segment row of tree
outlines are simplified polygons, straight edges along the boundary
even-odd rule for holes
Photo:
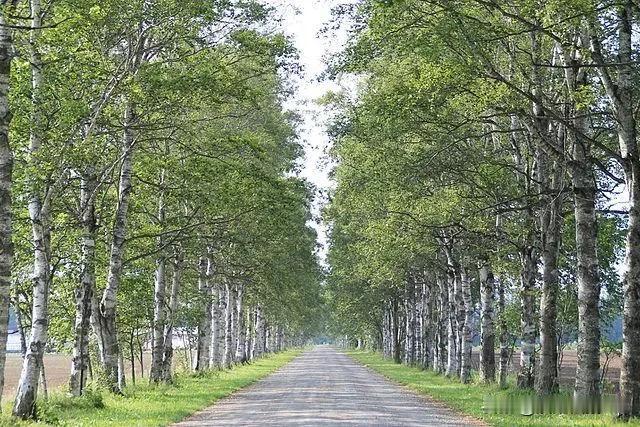
[[[285,111],[281,103],[291,90],[286,76],[297,71],[295,52],[283,36],[272,30],[270,10],[253,1],[93,0],[2,1],[0,21],[0,370],[4,372],[9,306],[14,308],[22,338],[24,361],[13,414],[23,418],[34,416],[44,353],[48,350],[73,352],[70,393],[81,396],[87,382],[92,354],[97,354],[105,386],[119,393],[124,385],[124,360],[148,345],[152,349],[151,382],[171,382],[173,338],[177,329],[191,337],[186,347],[196,347],[195,370],[230,366],[302,338],[319,314],[319,273],[315,257],[315,233],[306,225],[310,218],[310,188],[295,176],[296,159],[301,152],[295,137],[296,117]]]
[[[563,345],[576,339],[578,355],[574,394],[579,399],[596,398],[602,391],[600,349],[604,330],[614,319],[622,317],[621,413],[626,417],[640,415],[640,154],[636,135],[640,81],[635,33],[640,28],[640,7],[632,1],[376,0],[369,0],[337,10],[354,22],[352,42],[332,63],[335,74],[354,73],[360,82],[355,99],[337,93],[325,99],[336,112],[331,129],[335,144],[337,186],[326,214],[331,226],[329,293],[333,310],[335,333],[365,339],[399,361],[419,364],[470,381],[473,340],[480,336],[480,374],[484,381],[506,381],[509,343],[514,339],[519,343],[518,386],[546,394],[558,391],[558,367]],[[495,348],[500,347],[497,368]]]

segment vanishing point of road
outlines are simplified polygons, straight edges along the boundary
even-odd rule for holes
[[[328,346],[319,346],[304,353],[280,370],[249,387],[188,418],[175,426],[184,427],[225,426],[325,426],[333,425],[390,426],[455,426],[484,425],[477,421],[456,413],[441,404],[417,395],[362,366],[349,357]]]

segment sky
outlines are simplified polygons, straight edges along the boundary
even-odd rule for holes
[[[333,53],[340,51],[347,39],[347,32],[345,28],[331,32],[328,37],[319,33],[331,19],[331,11],[334,6],[349,2],[346,0],[262,0],[266,4],[277,7],[276,15],[282,18],[282,31],[291,38],[299,53],[299,61],[304,70],[297,82],[296,96],[287,103],[286,108],[294,110],[303,117],[303,123],[300,129],[300,136],[304,149],[304,157],[301,161],[301,170],[300,175],[317,188],[316,198],[312,212],[315,218],[319,217],[326,200],[323,196],[333,185],[330,178],[331,165],[326,151],[330,148],[330,142],[325,130],[328,117],[316,101],[329,91],[339,91],[343,89],[336,81],[319,80],[320,74],[326,69],[325,58]],[[318,253],[321,263],[326,264],[327,236],[326,225],[316,220],[312,225],[317,230],[320,247]]]

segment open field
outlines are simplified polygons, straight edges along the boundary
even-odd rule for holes
[[[69,377],[71,362],[71,356],[60,354],[46,354],[44,359],[47,384],[49,390],[52,391],[66,386]],[[18,385],[22,364],[22,358],[20,354],[16,353],[8,353],[5,373],[5,387],[2,395],[3,401],[14,396]],[[146,378],[150,364],[151,357],[150,353],[145,353],[143,358],[144,362],[144,377]],[[127,373],[127,380],[131,381],[131,369],[130,362],[125,361],[125,369]],[[141,370],[140,365],[136,362],[136,378],[141,379]],[[177,351],[176,358],[180,358],[180,354]]]
[[[577,363],[577,355],[576,350],[572,349],[564,350],[559,376],[559,382],[561,387],[572,387],[574,383]],[[606,374],[605,379],[610,392],[617,392],[620,374],[621,360],[619,357],[613,357],[610,362]],[[516,373],[519,365],[519,349],[515,349],[510,365],[510,373]],[[479,370],[479,350],[475,347],[472,356],[473,369]],[[601,356],[601,367],[605,361],[605,358]],[[496,364],[499,359],[499,354],[496,354]]]

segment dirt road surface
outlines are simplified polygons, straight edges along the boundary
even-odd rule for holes
[[[478,421],[464,417],[436,402],[432,402],[388,381],[381,376],[360,365],[352,359],[330,347],[319,346],[305,353],[280,370],[268,377],[176,425],[180,427],[225,426],[315,426],[319,425],[402,426],[448,426],[483,425]]]

